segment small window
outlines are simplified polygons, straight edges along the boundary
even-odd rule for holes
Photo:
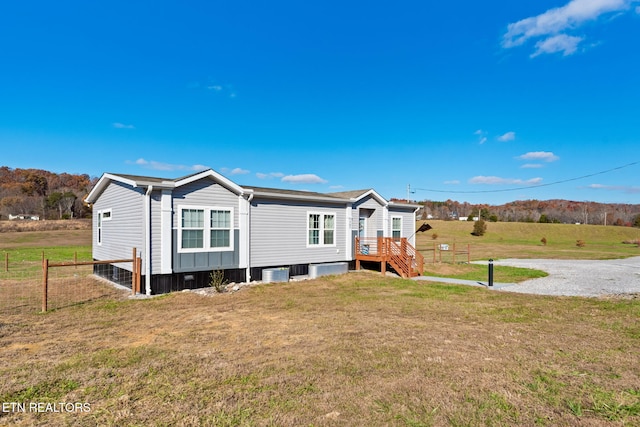
[[[395,239],[400,239],[402,235],[402,218],[400,217],[393,217],[392,220],[392,238]]]
[[[330,214],[308,213],[308,238],[307,242],[308,246],[335,246],[335,214]]]
[[[320,214],[309,214],[309,228],[308,235],[309,233],[308,245],[320,245]]]
[[[111,220],[112,216],[112,210],[110,209],[102,212],[102,220],[105,221]]]

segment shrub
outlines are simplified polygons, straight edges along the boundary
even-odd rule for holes
[[[433,233],[431,236],[432,239],[435,240],[438,238],[438,234],[437,233]]]
[[[471,234],[475,236],[482,236],[486,233],[487,226],[484,220],[480,219],[477,221],[475,221],[473,231]]]
[[[576,241],[576,246],[581,248],[585,246],[586,244],[584,240],[583,240],[580,239]]]
[[[542,237],[542,239],[540,240],[543,245],[545,246],[547,245],[547,241],[546,237]]]
[[[219,293],[224,292],[226,289],[227,280],[224,277],[224,270],[215,270],[210,273],[210,278],[209,285],[215,289]]]

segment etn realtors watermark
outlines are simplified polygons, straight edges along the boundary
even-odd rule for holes
[[[86,413],[91,411],[91,404],[84,402],[57,402],[53,403],[45,402],[2,402],[0,412],[5,413]]]

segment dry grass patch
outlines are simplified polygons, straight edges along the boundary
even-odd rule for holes
[[[309,281],[255,286],[236,293],[203,297],[187,291],[147,300],[98,301],[42,315],[13,316],[0,320],[0,355],[2,359],[0,393],[1,401],[90,402],[92,412],[80,414],[0,413],[0,424],[145,425],[573,425],[640,424],[640,354],[639,301],[556,298],[494,292],[479,288],[421,283],[407,280],[382,278],[376,274],[358,273]]]

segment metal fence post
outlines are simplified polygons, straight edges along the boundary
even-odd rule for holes
[[[488,268],[488,286],[492,287],[493,285],[493,259],[489,259]]]

